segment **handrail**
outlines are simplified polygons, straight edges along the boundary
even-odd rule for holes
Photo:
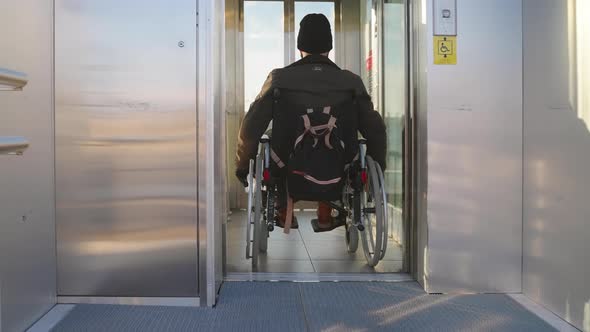
[[[0,155],[22,155],[29,146],[29,142],[23,137],[0,137]]]
[[[0,91],[21,91],[25,85],[26,86],[28,82],[27,75],[24,73],[19,72],[2,68],[0,68]]]

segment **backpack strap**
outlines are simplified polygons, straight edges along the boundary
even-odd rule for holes
[[[293,216],[294,205],[294,201],[292,197],[289,194],[288,196],[286,213],[286,217],[284,227],[284,232],[285,234],[289,234],[292,226]]]
[[[317,136],[324,136],[324,144],[330,149],[334,149],[330,142],[331,134],[333,129],[337,127],[336,123],[338,119],[332,115],[330,115],[330,118],[326,124],[322,125],[315,126],[311,127],[311,121],[308,114],[304,114],[302,117],[304,124],[305,131],[297,138],[294,145],[294,149],[298,146],[308,133],[314,134],[314,148],[317,144],[318,140]],[[332,107],[328,106],[323,109],[323,114],[330,114]]]
[[[304,122],[304,127],[305,129],[303,133],[298,137],[297,138],[294,145],[294,150],[304,138],[307,134],[309,132],[312,130],[311,126],[311,122],[309,116],[306,114],[301,116]]]
[[[330,142],[331,134],[333,130],[336,126],[336,123],[337,119],[333,116],[331,116],[329,121],[327,125],[328,126],[327,128],[328,132],[326,136],[325,134],[325,146],[332,150],[334,148],[333,147]]]
[[[283,162],[275,151],[271,148],[270,151],[270,155],[272,159],[279,168],[283,168],[286,166],[284,162]]]

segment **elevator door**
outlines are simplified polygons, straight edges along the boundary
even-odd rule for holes
[[[55,0],[56,184],[58,272],[58,296],[196,297],[198,293],[197,269],[196,89],[196,0],[103,0],[99,1]]]

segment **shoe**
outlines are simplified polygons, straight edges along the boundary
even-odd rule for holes
[[[320,224],[319,219],[312,219],[311,222],[312,227],[314,231],[314,232],[318,233],[331,231],[339,227],[345,226],[346,225],[346,221],[344,219],[336,218],[331,217],[331,219],[329,223],[329,227],[324,226],[328,223],[322,223],[323,226],[320,226]]]
[[[313,228],[316,233],[331,231],[346,224],[345,219],[341,218],[336,218],[332,217],[332,208],[329,203],[322,202],[318,202],[318,206],[317,213],[318,219],[312,219],[311,224]],[[320,220],[322,221],[320,224]]]

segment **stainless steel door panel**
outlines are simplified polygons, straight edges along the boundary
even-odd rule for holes
[[[58,294],[64,296],[196,296],[198,291],[197,274],[196,85],[196,0],[109,0],[93,1],[55,0],[56,21],[56,157]]]

